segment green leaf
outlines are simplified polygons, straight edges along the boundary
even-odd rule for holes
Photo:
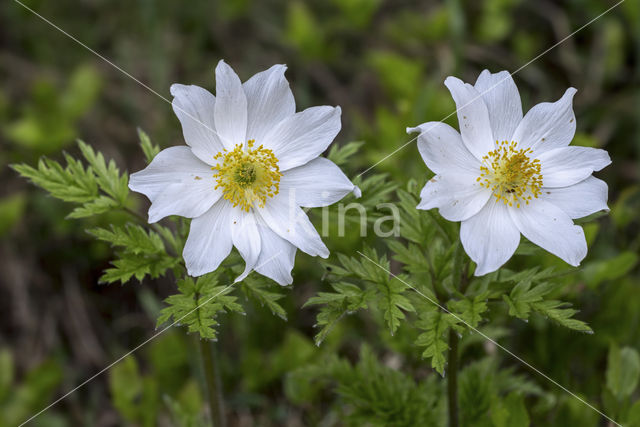
[[[562,326],[581,332],[592,333],[592,329],[584,322],[573,318],[578,311],[571,308],[571,304],[557,300],[545,300],[544,298],[555,290],[559,285],[544,281],[559,275],[551,269],[539,271],[535,268],[510,275],[503,281],[513,281],[518,282],[508,295],[501,296],[509,307],[509,315],[527,320],[533,310]],[[544,282],[534,285],[537,281]]]
[[[128,224],[124,226],[112,226],[108,229],[102,228],[93,228],[87,231],[99,240],[106,242],[115,247],[124,248],[118,254],[118,259],[111,261],[114,267],[106,270],[100,280],[104,283],[112,283],[118,281],[125,283],[134,277],[140,281],[148,274],[151,278],[156,278],[162,275],[169,269],[179,264],[179,258],[168,255],[163,241],[159,234],[154,231],[148,231],[137,225]],[[167,231],[162,227],[158,228],[164,235]]]
[[[123,284],[127,283],[135,277],[138,281],[142,281],[147,274],[153,279],[160,277],[169,269],[175,267],[180,261],[179,259],[167,256],[137,256],[126,251],[122,257],[111,262],[114,267],[106,269],[100,279],[100,283],[113,283],[119,281]]]
[[[328,159],[332,161],[339,166],[346,164],[349,159],[355,154],[364,143],[365,142],[359,141],[354,142],[350,142],[344,145],[340,146],[336,144],[333,144],[327,156]]]
[[[161,237],[155,231],[148,231],[138,225],[128,224],[124,226],[117,226],[111,225],[109,229],[95,227],[86,231],[91,234],[99,240],[107,242],[116,247],[123,247],[135,254],[160,254],[165,252],[165,247]]]
[[[159,146],[152,143],[148,135],[140,128],[137,129],[141,147],[146,159],[148,165],[160,151]]]
[[[431,366],[439,373],[443,376],[446,362],[445,352],[448,351],[448,344],[445,338],[445,334],[449,331],[452,321],[449,314],[443,312],[439,309],[434,309],[433,311],[422,313],[415,326],[425,331],[417,337],[415,344],[422,347],[426,347],[422,354],[422,358],[431,358]]]
[[[12,165],[13,169],[17,171],[23,177],[28,179],[34,184],[42,188],[48,192],[54,197],[67,202],[82,203],[92,202],[98,195],[98,187],[96,178],[89,166],[85,169],[82,163],[67,155],[65,155],[68,164],[64,169],[58,162],[44,158],[39,161],[37,169],[24,164]]]
[[[178,282],[179,293],[169,297],[164,301],[169,305],[162,310],[157,322],[158,326],[171,322],[186,326],[189,332],[198,333],[201,338],[216,340],[217,336],[215,327],[220,323],[216,320],[220,312],[243,312],[243,307],[236,302],[237,297],[228,295],[233,290],[233,286],[223,286],[218,284],[218,278],[219,272],[214,272],[200,277],[194,282],[193,278],[187,276]]]
[[[630,347],[623,347],[621,350],[617,345],[612,344],[609,349],[608,362],[606,374],[606,380],[607,386],[618,400],[620,400],[628,397],[633,393],[637,386],[640,375],[640,357],[637,351]]]
[[[302,307],[307,307],[313,305],[324,305],[317,316],[316,326],[321,328],[314,338],[316,345],[320,345],[339,320],[345,315],[353,313],[361,309],[366,309],[374,294],[372,290],[364,291],[359,287],[353,284],[345,282],[331,283],[332,288],[336,291],[335,293],[325,292],[321,292],[316,296],[309,299]]]
[[[396,278],[392,278],[377,286],[377,289],[380,296],[377,303],[382,310],[385,319],[392,335],[395,333],[400,324],[400,321],[404,319],[406,314],[402,311],[415,312],[415,309],[409,300],[403,294],[407,287],[404,283]]]
[[[106,196],[97,196],[94,200],[87,202],[80,206],[74,209],[66,218],[83,218],[104,213],[112,210],[119,207],[119,204],[114,200]]]
[[[271,288],[281,287],[278,285],[273,285],[266,280],[263,280],[262,276],[250,275],[242,281],[241,288],[246,295],[255,299],[262,305],[266,306],[271,312],[284,320],[287,320],[287,315],[285,309],[277,302],[285,296],[282,293],[269,290],[267,289]]]
[[[482,319],[482,315],[487,309],[487,305],[486,300],[489,292],[485,292],[470,299],[466,298],[461,300],[453,300],[448,303],[449,309],[459,317],[467,324],[475,328],[476,328]]]
[[[83,155],[96,175],[98,184],[100,189],[117,201],[120,205],[124,205],[129,194],[128,183],[128,176],[124,172],[121,176],[114,160],[110,160],[107,164],[102,153],[94,151],[92,147],[80,140],[78,140],[79,147]]]
[[[560,325],[576,331],[588,333],[593,333],[593,331],[585,322],[572,318],[579,311],[574,309],[570,308],[570,304],[565,302],[554,300],[548,300],[546,301],[538,302],[531,305],[534,310],[554,321]]]

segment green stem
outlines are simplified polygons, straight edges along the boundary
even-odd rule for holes
[[[452,328],[449,331],[449,344],[447,372],[448,407],[449,415],[449,427],[459,427],[458,404],[458,387],[457,383],[458,377],[458,346],[459,338],[456,332]]]
[[[217,356],[215,347],[215,343],[200,338],[199,343],[202,360],[208,392],[208,401],[210,412],[212,426],[217,427],[226,427],[226,422],[224,412],[221,382],[219,371],[217,364]]]

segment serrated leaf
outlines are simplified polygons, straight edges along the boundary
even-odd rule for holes
[[[570,304],[565,302],[554,300],[549,300],[545,301],[537,302],[531,305],[534,310],[547,317],[560,325],[568,328],[574,330],[587,333],[593,333],[592,329],[584,322],[577,319],[572,318],[578,311],[574,309],[570,308]]]
[[[267,282],[267,281],[259,279],[255,279],[249,276],[241,284],[242,289],[245,294],[257,300],[262,305],[266,306],[271,312],[284,320],[287,320],[287,315],[285,309],[277,302],[284,297],[284,295],[278,292],[267,290],[270,287],[274,287]]]
[[[92,202],[98,195],[98,188],[96,179],[90,168],[84,168],[81,163],[67,155],[67,165],[64,169],[58,162],[48,159],[43,159],[39,160],[37,169],[24,164],[15,165],[11,166],[22,176],[28,179],[34,184],[42,188],[54,197],[67,202],[82,203]]]
[[[486,297],[488,296],[488,292],[478,295],[471,299],[467,298],[460,300],[453,300],[448,303],[448,305],[451,311],[455,312],[458,317],[463,320],[466,324],[476,328],[482,319],[482,315],[487,309]]]
[[[335,293],[325,292],[321,292],[316,296],[311,298],[305,303],[303,307],[314,305],[323,305],[316,319],[316,326],[321,328],[314,338],[316,345],[320,345],[339,320],[345,315],[349,314],[361,309],[366,309],[374,294],[372,290],[364,291],[356,285],[344,282],[338,282],[331,285],[336,292]]]
[[[145,156],[147,164],[151,163],[151,162],[160,151],[160,147],[152,143],[148,135],[140,128],[137,129],[140,142],[141,148]]]
[[[431,358],[431,366],[443,376],[446,362],[445,352],[448,351],[448,344],[444,336],[448,331],[452,322],[449,315],[438,309],[434,309],[433,311],[422,314],[416,326],[425,331],[417,337],[415,344],[421,347],[426,347],[422,354],[422,358]]]
[[[392,335],[395,333],[400,324],[400,321],[404,319],[406,314],[402,311],[415,312],[415,309],[409,300],[403,294],[407,287],[405,284],[396,278],[394,278],[376,286],[380,296],[377,303],[382,310],[385,321],[386,321]]]
[[[333,162],[338,166],[343,165],[348,161],[350,157],[354,155],[365,142],[359,141],[355,142],[350,142],[344,145],[340,146],[336,144],[333,144],[327,156],[327,158]]]
[[[80,140],[78,140],[79,147],[83,155],[96,175],[98,184],[100,189],[117,201],[120,205],[124,205],[129,194],[128,183],[128,177],[125,171],[121,176],[114,160],[106,162],[102,153],[94,151],[92,147]]]
[[[98,239],[109,243],[113,246],[126,248],[130,252],[137,254],[143,253],[148,254],[161,254],[166,252],[164,244],[161,237],[155,231],[148,231],[138,225],[128,224],[124,226],[117,226],[111,225],[109,229],[100,228],[98,227],[86,230],[91,234]]]
[[[179,281],[178,286],[179,293],[169,297],[164,301],[169,305],[162,310],[157,322],[158,326],[172,321],[176,324],[186,326],[189,332],[198,333],[201,338],[216,340],[217,334],[215,329],[219,324],[217,317],[220,312],[243,312],[243,307],[236,302],[237,298],[228,294],[233,290],[233,286],[223,286],[218,284],[218,271],[200,277],[194,282],[193,278],[187,277]]]
[[[106,196],[97,196],[94,200],[85,203],[81,206],[75,208],[66,218],[75,218],[75,219],[88,217],[104,213],[114,209],[118,207],[118,203],[114,200]]]

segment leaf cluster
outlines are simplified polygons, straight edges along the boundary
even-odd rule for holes
[[[58,161],[42,157],[35,168],[25,164],[18,164],[12,166],[19,174],[51,194],[55,198],[78,205],[67,217],[72,218],[82,218],[104,213],[114,209],[125,207],[129,192],[128,185],[128,176],[126,172],[121,174],[114,160],[106,161],[102,153],[94,151],[92,147],[81,141],[77,142],[86,164],[66,153],[64,155],[66,166],[62,166]]]
[[[237,303],[237,297],[229,295],[233,290],[233,286],[219,283],[220,272],[216,271],[194,279],[188,276],[178,281],[178,293],[170,296],[165,300],[168,306],[163,309],[157,320],[158,327],[167,323],[186,326],[189,333],[197,333],[203,338],[215,340],[217,336],[215,327],[219,325],[217,317],[220,313],[231,312],[245,313],[243,307]]]
[[[362,255],[352,257],[342,254],[337,254],[339,264],[323,263],[332,282],[333,292],[321,292],[307,301],[305,306],[317,305],[321,306],[316,325],[320,330],[315,338],[316,344],[320,344],[335,325],[342,317],[362,309],[366,309],[373,305],[382,313],[384,321],[392,334],[396,332],[406,313],[415,311],[413,304],[404,294],[407,287],[401,277],[397,277],[388,273],[391,264],[385,255],[379,256],[373,248],[365,248]],[[355,283],[361,283],[366,286],[360,286]]]

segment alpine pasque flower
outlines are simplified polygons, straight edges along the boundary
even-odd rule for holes
[[[576,267],[587,254],[587,246],[582,228],[571,221],[607,208],[607,184],[591,175],[611,163],[606,150],[569,145],[577,128],[571,101],[577,89],[569,88],[558,102],[537,104],[523,117],[519,92],[509,73],[505,71],[493,74],[484,69],[473,86],[451,76],[444,81],[456,104],[460,133],[442,122],[429,122],[406,131],[419,133],[418,148],[427,166],[436,174],[423,188],[418,209],[438,208],[441,215],[449,221],[461,221],[460,238],[466,252],[477,265],[475,275],[482,275],[497,270],[513,255],[519,244],[521,234],[537,245]]]
[[[216,67],[216,96],[199,86],[172,85],[173,108],[182,125],[183,133],[187,146],[176,146],[161,151],[146,169],[131,175],[129,186],[132,190],[145,194],[152,202],[149,212],[149,222],[155,222],[169,215],[177,215],[193,218],[183,254],[189,275],[198,276],[215,270],[235,246],[246,262],[245,271],[236,280],[243,280],[253,269],[283,285],[292,283],[291,272],[297,247],[312,256],[328,257],[329,252],[301,207],[317,207],[330,205],[352,191],[359,191],[333,162],[319,156],[330,144],[341,128],[339,107],[322,106],[309,108],[297,114],[294,98],[284,74],[286,66],[276,65],[242,83],[236,74],[223,60]]]

